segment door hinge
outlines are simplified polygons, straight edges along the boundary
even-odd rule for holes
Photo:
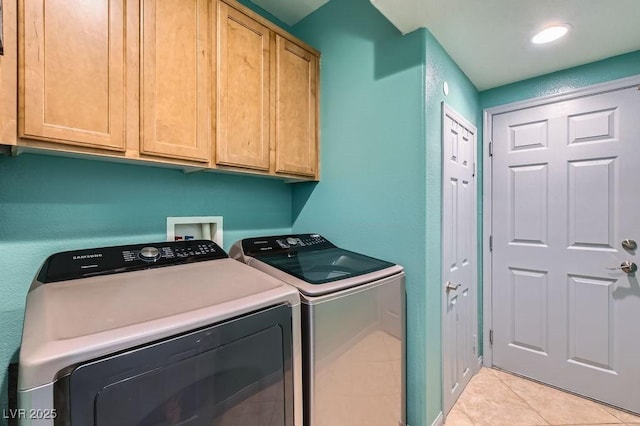
[[[472,177],[475,177],[476,175],[476,164],[474,161],[473,166],[473,173]]]
[[[492,252],[493,250],[493,238],[491,234],[489,237],[489,252]]]
[[[493,142],[491,141],[490,140],[488,148],[489,156],[492,157],[493,155]]]
[[[489,341],[492,346],[493,343],[493,331],[494,330],[490,329],[489,334]]]

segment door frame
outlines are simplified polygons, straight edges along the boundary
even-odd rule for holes
[[[493,165],[489,147],[492,137],[493,116],[532,107],[536,107],[559,102],[637,86],[640,91],[640,74],[629,77],[614,80],[567,91],[561,94],[555,94],[538,97],[489,108],[483,109],[483,137],[482,141],[483,153],[483,233],[482,237],[483,271],[482,279],[483,283],[483,365],[490,368],[493,364],[493,349],[490,340],[490,334],[493,322],[493,305],[492,301],[493,281],[493,256],[490,247],[490,237],[493,233],[493,223],[492,219],[493,207],[492,181],[493,171]]]
[[[475,375],[481,366],[479,351],[478,320],[478,269],[479,265],[478,258],[477,235],[478,188],[477,184],[478,180],[478,134],[478,128],[444,101],[441,104],[441,152],[442,176],[440,190],[442,195],[441,204],[441,214],[444,214],[444,169],[445,165],[444,152],[446,116],[450,117],[470,130],[474,129],[474,137],[472,142],[474,151],[473,155],[474,179],[472,187],[473,193],[472,217],[475,218],[472,222],[470,232],[474,236],[470,256],[475,262],[475,268],[472,274],[473,280],[469,287],[474,290],[470,302],[472,306],[472,334],[476,335],[474,357],[471,366],[472,370],[471,376]],[[444,272],[445,268],[444,257],[441,256],[441,281],[440,285],[441,295],[441,348],[444,348],[446,336],[445,327],[446,308],[448,303],[447,294],[444,288]],[[445,395],[444,364],[444,354],[443,352],[441,373],[442,395],[442,411],[443,419],[446,419]],[[443,247],[444,229],[441,233],[441,247]]]

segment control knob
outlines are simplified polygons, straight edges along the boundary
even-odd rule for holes
[[[287,243],[289,243],[291,245],[296,245],[298,244],[298,240],[297,239],[292,237],[288,237],[287,239]]]
[[[160,257],[160,251],[155,247],[148,246],[150,247],[145,247],[140,250],[140,252],[139,256],[142,260],[147,261],[155,261],[159,259]]]

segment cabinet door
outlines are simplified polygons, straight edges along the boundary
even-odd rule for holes
[[[233,8],[219,1],[218,22],[218,68],[216,162],[220,165],[237,166],[260,170],[269,170],[270,160],[270,57],[272,39],[271,32],[264,26]]]
[[[0,56],[0,143],[5,144],[15,145],[17,138],[17,67],[17,3],[14,1],[0,0],[0,37],[2,41],[4,54]]]
[[[211,141],[211,108],[212,102],[211,83],[211,54],[210,31],[213,8],[210,0],[145,0],[142,4],[141,70],[141,135],[142,139],[141,152],[147,154],[205,162],[209,162]]]
[[[120,151],[125,149],[124,125],[125,121],[125,31],[124,0],[22,0],[23,14],[21,39],[22,55],[19,68],[21,85],[20,108],[20,136]]]
[[[276,172],[312,176],[317,176],[317,122],[318,104],[317,100],[318,82],[318,57],[289,41],[277,35],[276,78]]]

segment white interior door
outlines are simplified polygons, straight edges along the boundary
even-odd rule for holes
[[[443,223],[442,246],[443,312],[443,361],[444,413],[449,411],[474,373],[477,357],[477,296],[476,223],[476,197],[475,164],[476,129],[443,103]]]
[[[622,247],[625,239],[640,241],[640,181],[638,177],[638,161],[640,157],[640,90],[632,87],[510,112],[493,116],[493,283],[493,365],[636,412],[640,412],[640,291],[637,275],[618,269],[624,261],[639,263],[638,251]]]

